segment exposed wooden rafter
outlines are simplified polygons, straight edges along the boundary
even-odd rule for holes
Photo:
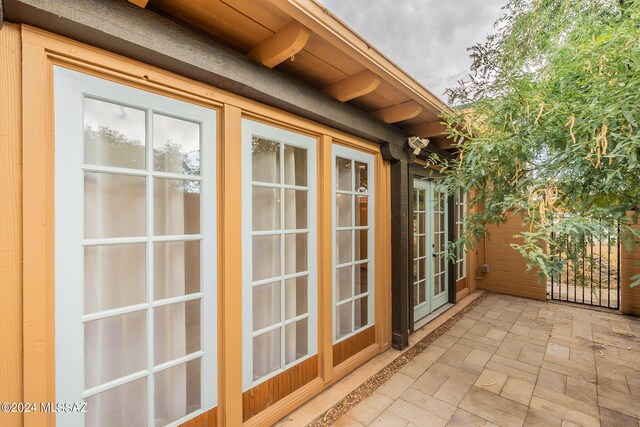
[[[443,135],[446,129],[446,127],[438,121],[432,121],[413,126],[406,128],[407,132],[413,136],[418,136],[424,138],[431,138],[437,136]]]
[[[289,58],[293,57],[297,53],[304,48],[309,38],[310,34],[309,30],[296,21],[293,21],[282,28],[270,37],[254,48],[248,54],[249,58],[261,63],[267,67],[272,68]]]
[[[381,82],[381,78],[369,70],[366,70],[325,87],[322,91],[326,94],[343,102],[363,96],[372,92],[378,87]]]
[[[146,8],[147,5],[149,0],[127,0],[131,3],[137,6],[142,8]]]
[[[416,117],[423,111],[423,107],[415,101],[408,101],[403,103],[381,109],[371,112],[371,115],[379,119],[388,123],[394,123]]]

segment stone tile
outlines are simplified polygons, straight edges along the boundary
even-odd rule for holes
[[[413,378],[417,378],[421,376],[440,356],[446,352],[445,348],[432,344],[403,367],[400,372]]]
[[[332,424],[335,427],[364,427],[364,425],[355,420],[348,415],[344,415]]]
[[[602,427],[626,427],[631,426],[637,423],[639,421],[634,418],[612,410],[606,408],[600,407],[600,421]]]
[[[484,419],[461,409],[457,409],[453,416],[447,425],[447,427],[457,427],[480,426],[485,426],[487,421]]]
[[[570,348],[565,346],[553,343],[549,343],[546,350],[545,355],[552,356],[560,358],[569,359],[570,353]]]
[[[567,376],[550,370],[545,369],[541,369],[537,379],[537,386],[561,393],[565,393],[567,380]]]
[[[378,392],[390,398],[395,400],[408,388],[416,381],[412,378],[399,372],[392,376],[383,384],[377,389]]]
[[[533,396],[541,398],[559,405],[587,415],[596,418],[598,417],[598,409],[596,405],[589,404],[562,393],[557,392],[536,386],[533,393]]]
[[[480,350],[476,349],[472,349],[469,353],[464,360],[467,363],[477,366],[484,367],[491,358],[493,354]]]
[[[531,328],[526,326],[516,324],[515,323],[510,330],[510,332],[516,335],[523,336],[528,336],[531,330]]]
[[[459,406],[462,409],[475,415],[502,426],[522,426],[527,412],[527,407],[484,390],[476,387],[472,387]]]
[[[368,425],[373,422],[379,415],[393,403],[394,400],[376,391],[353,408],[348,413],[349,416],[356,421],[364,425]]]
[[[573,410],[573,409],[545,399],[537,396],[535,396],[535,390],[530,403],[530,410],[536,410],[542,413],[548,413],[558,419],[570,421],[583,426],[599,426],[599,422],[598,418],[590,416],[581,412]]]
[[[540,367],[542,364],[544,356],[544,352],[540,352],[523,349],[519,354],[516,360],[533,366]]]
[[[467,332],[468,328],[466,328],[462,327],[457,324],[454,325],[454,326],[450,328],[447,334],[457,337],[461,337]]]
[[[491,328],[485,335],[486,338],[496,341],[500,341],[500,342],[506,337],[507,333],[507,332],[495,328]]]
[[[502,373],[494,371],[490,369],[484,369],[474,385],[479,388],[489,391],[496,394],[500,394],[501,391],[508,377],[508,376]]]
[[[490,369],[494,371],[499,372],[507,376],[510,376],[528,381],[532,383],[536,383],[536,375],[525,371],[513,366],[512,364],[499,363],[491,359],[484,368]],[[515,361],[510,361],[513,363],[522,363]]]
[[[457,406],[460,403],[471,387],[471,384],[465,383],[454,378],[448,378],[433,395],[436,398],[451,405]]]
[[[445,334],[435,340],[433,344],[443,348],[448,349],[455,344],[458,340],[458,338],[450,335]]]
[[[500,393],[501,396],[522,404],[528,406],[534,389],[534,384],[524,380],[512,377],[509,377],[505,383],[501,392]]]
[[[561,427],[562,420],[555,415],[550,412],[550,410],[529,408],[527,414],[524,424],[525,427],[538,427],[542,426],[547,427]]]
[[[623,393],[610,389],[604,389],[598,385],[598,402],[599,406],[618,412],[633,418],[640,419],[640,399],[630,394]]]
[[[402,399],[430,414],[441,418],[447,421],[452,417],[456,409],[456,407],[440,400],[436,398],[423,393],[413,388],[410,388],[401,395],[401,399]],[[416,423],[414,421],[410,420],[409,421]]]
[[[597,405],[597,395],[596,384],[588,382],[579,378],[575,378],[571,376],[568,376],[566,386],[566,394],[573,398],[592,405]]]
[[[445,426],[448,421],[444,419],[429,413],[422,409],[402,399],[399,399],[389,407],[388,411],[401,418],[418,426]]]
[[[420,377],[413,383],[412,387],[424,393],[429,395],[433,395],[446,381],[449,377],[446,372],[442,372],[441,370],[430,368]]]
[[[370,426],[383,427],[404,427],[408,425],[408,421],[391,412],[388,410],[379,415],[375,420],[375,421],[370,424]]]

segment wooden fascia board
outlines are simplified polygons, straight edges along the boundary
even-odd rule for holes
[[[413,118],[418,116],[422,112],[423,108],[418,102],[412,100],[371,112],[370,114],[377,119],[390,123],[394,123]]]
[[[149,0],[127,0],[131,3],[137,6],[142,8],[146,8],[147,5]]]
[[[286,25],[259,45],[254,47],[248,54],[248,57],[270,68],[272,68],[290,58],[303,49],[309,39],[310,33],[305,27],[296,21],[293,21]]]
[[[437,115],[450,109],[446,104],[381,53],[334,15],[326,8],[312,0],[266,0],[291,17],[304,25],[320,37],[345,53],[382,78],[387,82]]]
[[[370,70],[366,70],[325,87],[322,91],[329,96],[344,102],[363,96],[372,92],[378,87],[381,82],[380,78]]]
[[[432,122],[427,122],[416,125],[406,128],[407,133],[411,134],[413,136],[418,136],[424,138],[429,138],[441,135],[443,135],[446,130],[446,127],[438,121],[434,121]]]

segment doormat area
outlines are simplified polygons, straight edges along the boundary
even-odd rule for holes
[[[423,338],[358,387],[336,404],[321,415],[313,422],[309,424],[309,427],[325,427],[333,425],[339,418],[368,397],[379,387],[409,362],[445,333],[470,311],[472,310],[487,297],[489,293],[486,290],[467,306],[444,323],[435,330]]]

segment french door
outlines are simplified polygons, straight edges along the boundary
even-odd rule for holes
[[[412,283],[414,319],[414,323],[422,319],[448,302],[447,240],[448,231],[447,226],[448,213],[447,208],[447,192],[435,182],[416,179],[413,186],[413,274]]]

